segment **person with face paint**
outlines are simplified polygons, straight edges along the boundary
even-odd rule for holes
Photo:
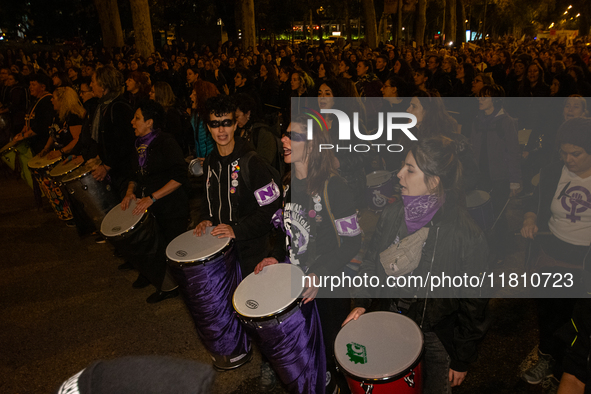
[[[401,188],[402,200],[387,206],[382,212],[362,263],[359,275],[376,276],[380,278],[380,283],[386,283],[388,276],[400,276],[386,271],[390,264],[386,257],[382,260],[381,254],[392,245],[398,244],[408,237],[421,237],[425,241],[417,243],[409,265],[401,268],[402,275],[437,275],[443,272],[447,275],[481,275],[486,269],[488,250],[484,235],[463,206],[464,197],[459,184],[461,178],[462,166],[456,155],[456,143],[447,137],[439,135],[420,139],[409,148],[403,167],[398,173]],[[486,311],[488,300],[480,297],[479,289],[465,288],[461,289],[445,288],[426,292],[424,288],[363,287],[352,288],[354,308],[343,324],[356,320],[370,308],[373,300],[379,301],[376,309],[401,313],[412,319],[421,327],[424,338],[423,369],[423,393],[451,393],[451,387],[460,385],[466,377],[469,366],[477,358],[477,343],[484,336],[487,326]]]
[[[274,217],[274,223],[285,231],[285,242],[277,241],[278,246],[269,257],[263,260],[255,269],[256,274],[266,266],[283,262],[298,265],[311,280],[310,283],[318,283],[318,278],[330,275],[340,276],[348,274],[347,265],[360,249],[361,243],[361,228],[358,221],[354,196],[344,178],[340,177],[335,166],[335,158],[331,151],[319,152],[319,146],[330,142],[330,136],[315,125],[312,140],[306,139],[308,116],[297,116],[290,124],[286,133],[282,139],[286,164],[291,164],[292,171],[288,179],[283,180],[286,184],[284,209],[277,212]],[[340,329],[340,323],[347,315],[350,309],[350,291],[346,287],[334,289],[313,287],[307,287],[302,296],[305,306],[312,301],[316,303],[322,327],[326,360],[326,379],[323,374],[302,374],[304,378],[317,382],[316,386],[302,392],[308,393],[335,393],[337,383],[342,392],[348,392],[346,382],[335,368],[333,343]],[[275,369],[281,377],[281,367]]]
[[[236,114],[236,105],[228,96],[217,96],[209,99],[205,105],[205,121],[215,143],[213,150],[204,161],[204,194],[202,198],[201,220],[193,232],[198,236],[204,235],[207,227],[216,226],[210,234],[219,238],[234,238],[243,277],[251,273],[259,262],[268,255],[270,250],[271,220],[273,215],[281,206],[280,178],[276,182],[266,162],[256,154],[252,145],[242,138],[234,136],[237,127]]]

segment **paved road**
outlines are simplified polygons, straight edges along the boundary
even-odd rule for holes
[[[35,208],[32,193],[22,181],[0,176],[0,393],[48,393],[53,391],[66,379],[97,359],[109,359],[129,355],[166,355],[187,358],[209,364],[210,359],[200,342],[181,297],[153,305],[146,304],[145,299],[153,292],[152,288],[137,290],[130,287],[136,277],[136,273],[119,271],[117,267],[122,261],[114,256],[108,244],[96,244],[93,237],[80,238],[74,229],[66,227],[46,205],[42,210]],[[530,386],[518,383],[520,364],[532,350],[537,342],[533,304],[525,300],[495,300],[490,305],[497,318],[481,347],[480,358],[463,386],[453,393],[492,393],[543,392],[542,386]],[[213,393],[257,393],[256,379],[261,358],[256,352],[253,361],[236,371],[218,374]]]

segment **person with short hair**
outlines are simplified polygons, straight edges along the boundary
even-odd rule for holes
[[[133,120],[131,121],[137,137],[135,144],[137,154],[133,164],[133,173],[127,185],[127,190],[121,204],[122,211],[128,209],[132,200],[136,201],[133,215],[141,215],[148,209],[156,219],[162,240],[154,253],[148,253],[140,258],[130,260],[140,273],[133,285],[134,288],[143,288],[151,284],[158,290],[147,298],[147,303],[157,303],[169,298],[178,296],[177,284],[167,270],[165,250],[168,244],[187,229],[189,217],[189,200],[185,188],[188,182],[187,167],[181,150],[172,135],[162,132],[165,113],[161,105],[151,100],[142,100],[138,104]]]
[[[220,238],[234,238],[243,276],[250,274],[258,263],[270,253],[271,217],[281,206],[281,186],[276,183],[268,166],[263,159],[258,156],[251,145],[242,138],[234,136],[237,127],[236,116],[236,105],[227,95],[209,98],[205,105],[206,123],[215,143],[214,149],[204,162],[204,195],[202,199],[201,220],[194,231],[197,236],[203,236],[207,227],[215,226],[211,234]]]

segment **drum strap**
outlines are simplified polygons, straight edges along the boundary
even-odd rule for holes
[[[317,258],[316,250],[317,230],[317,222],[313,218],[310,222],[310,238],[309,242],[308,251],[310,257],[308,260],[308,266],[311,267],[315,262]],[[323,201],[326,207],[327,212],[334,230],[334,233],[337,239],[337,243],[340,248],[341,242],[340,235],[338,235],[335,223],[335,219],[330,207],[330,202],[328,196],[328,185],[331,178],[336,175],[331,174],[330,178],[326,180],[324,184],[323,197]],[[309,202],[309,206],[312,207],[315,203],[310,195]]]

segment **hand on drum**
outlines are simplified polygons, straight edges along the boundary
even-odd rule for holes
[[[121,207],[123,211],[127,210],[131,202],[136,200],[136,198],[135,194],[131,193],[128,193],[123,199],[121,203]]]
[[[309,281],[305,279],[305,283],[311,283],[313,287],[309,287],[305,289],[302,295],[304,303],[305,304],[306,304],[311,301],[315,298],[319,290],[319,287],[315,287],[314,284],[315,283],[314,278],[317,278],[316,274],[313,273],[306,276],[310,278]],[[318,283],[318,280],[316,280],[316,283]]]
[[[267,257],[269,258],[265,258],[259,263],[258,263],[254,270],[255,275],[259,273],[263,270],[263,268],[269,265],[278,264],[278,260],[272,257]]]
[[[536,235],[538,231],[538,228],[536,224],[536,221],[531,219],[526,219],[523,224],[521,231],[521,233],[522,237],[531,239],[533,240]]]
[[[451,387],[455,387],[461,385],[461,384],[464,380],[467,374],[467,370],[466,372],[461,372],[455,371],[450,368],[449,373],[449,380],[451,383]]]
[[[210,227],[213,226],[212,222],[207,220],[206,220],[204,221],[203,221],[198,224],[193,232],[196,236],[200,236],[204,235],[206,231],[206,227]]]
[[[144,197],[138,201],[132,213],[135,215],[139,215],[146,211],[150,206],[154,204],[154,203],[151,198],[152,197]]]
[[[96,181],[103,181],[107,175],[108,171],[105,165],[100,164],[102,165],[97,166],[92,172],[92,175]]]
[[[235,235],[233,229],[230,225],[222,224],[220,224],[214,228],[211,233],[212,236],[217,236],[217,238],[235,238]]]
[[[366,312],[366,309],[361,307],[355,307],[349,314],[345,320],[342,324],[342,326],[343,326],[352,320],[356,320],[362,315]]]

